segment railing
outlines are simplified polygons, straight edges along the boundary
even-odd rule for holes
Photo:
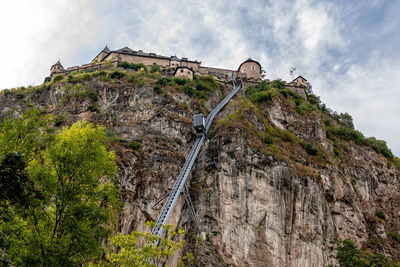
[[[210,112],[206,119],[205,130],[203,134],[197,137],[191,150],[185,162],[170,194],[166,203],[165,204],[153,230],[152,229],[152,234],[161,237],[163,230],[162,226],[167,224],[175,205],[189,175],[192,168],[203,143],[206,135],[215,117],[218,113],[229,101],[241,88],[242,84],[240,80],[236,82],[233,78],[234,89]],[[158,245],[158,241],[155,241],[153,244]]]

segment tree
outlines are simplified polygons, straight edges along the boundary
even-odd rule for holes
[[[341,113],[335,117],[340,121],[338,122],[340,122],[345,126],[351,129],[354,129],[353,119],[351,115],[350,114],[346,112],[347,113]]]
[[[90,266],[159,266],[155,264],[159,264],[165,263],[167,259],[183,248],[185,243],[183,230],[173,231],[173,226],[170,224],[163,227],[166,234],[166,238],[160,238],[156,235],[152,235],[150,231],[145,233],[135,231],[128,235],[119,234],[111,238],[111,243],[107,253],[106,260],[101,261],[98,265],[90,264]],[[182,267],[185,262],[191,262],[192,256],[189,252],[178,262]],[[155,222],[145,222],[148,227],[155,227]],[[154,242],[154,241],[159,240],[159,245],[155,247]]]
[[[379,253],[373,254],[367,254],[363,255],[360,250],[357,246],[351,239],[347,239],[340,241],[336,238],[331,241],[331,243],[336,244],[336,253],[335,257],[338,261],[341,267],[381,267],[398,266],[399,262],[394,262],[388,257],[384,255]]]
[[[51,129],[50,124],[52,120],[50,116],[42,116],[38,110],[26,112],[21,119],[7,119],[0,126],[0,184],[0,188],[16,188],[16,194],[1,193],[0,220],[0,254],[1,260],[10,262],[14,265],[65,266],[81,264],[92,258],[98,258],[103,254],[102,241],[110,235],[114,227],[116,211],[119,207],[118,192],[111,180],[116,171],[115,154],[108,151],[105,145],[106,139],[103,127],[95,126],[85,121],[78,122],[56,134]]]

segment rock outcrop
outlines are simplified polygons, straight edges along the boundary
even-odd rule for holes
[[[184,252],[192,252],[198,266],[325,266],[336,263],[331,256],[334,247],[329,242],[333,237],[350,238],[364,249],[389,255],[395,260],[399,260],[400,245],[389,238],[388,232],[400,232],[400,182],[397,168],[390,165],[384,157],[368,147],[359,145],[351,141],[339,141],[340,154],[334,152],[334,142],[327,138],[323,119],[318,112],[310,111],[300,115],[281,94],[264,103],[255,106],[245,97],[244,90],[218,115],[198,158],[187,185],[196,210],[203,238],[198,233],[182,197],[178,201],[169,223],[185,228],[187,241]],[[161,210],[163,202],[153,208],[153,204],[171,189],[195,138],[191,120],[193,113],[200,111],[206,112],[212,109],[233,86],[224,83],[218,91],[209,94],[208,101],[204,102],[172,86],[165,86],[162,93],[155,93],[152,86],[156,80],[150,79],[141,84],[121,80],[103,81],[97,77],[81,83],[96,93],[96,99],[74,95],[65,80],[18,97],[16,93],[2,94],[0,116],[11,114],[18,116],[27,108],[34,106],[46,112],[64,116],[62,123],[66,125],[82,118],[106,126],[110,134],[120,139],[111,146],[117,152],[119,169],[118,177],[124,208],[121,214],[119,230],[124,234],[134,230],[146,230],[143,221],[156,220]],[[318,154],[308,153],[304,147],[304,143],[311,144],[318,149]],[[128,144],[133,140],[140,143],[140,150],[132,149]],[[376,216],[377,209],[385,214],[385,220]],[[273,136],[263,143],[262,136]],[[168,262],[173,265],[177,262],[175,257]]]

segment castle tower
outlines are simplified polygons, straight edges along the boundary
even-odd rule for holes
[[[249,58],[240,65],[238,71],[245,74],[248,78],[252,78],[261,79],[261,67],[260,63],[250,58]]]
[[[111,52],[107,45],[106,45],[104,49],[93,59],[93,62],[100,62]]]
[[[50,77],[54,76],[52,75],[59,72],[61,72],[65,69],[64,68],[60,62],[61,61],[57,61],[54,65],[51,66],[50,71]]]

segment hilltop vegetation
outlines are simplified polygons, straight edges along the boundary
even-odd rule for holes
[[[181,123],[182,127],[176,131],[190,132],[192,113],[197,110],[207,114],[216,101],[225,94],[228,86],[218,84],[212,76],[196,77],[192,80],[168,76],[155,67],[148,70],[142,66],[129,65],[107,70],[57,75],[49,82],[37,87],[20,88],[2,91],[0,98],[16,101],[26,111],[20,119],[10,116],[2,119],[0,127],[0,173],[3,179],[0,186],[2,204],[0,208],[0,259],[18,265],[31,264],[42,265],[45,258],[52,265],[97,264],[108,255],[104,265],[108,264],[111,258],[126,260],[119,250],[104,248],[104,243],[115,231],[121,206],[116,178],[117,166],[115,162],[126,153],[132,153],[137,161],[135,168],[140,168],[149,152],[156,150],[155,144],[171,149],[171,144],[161,138],[152,136],[154,129],[146,125],[142,138],[127,138],[113,130],[111,125],[122,125],[121,121],[115,122],[115,113],[102,107],[106,90],[117,89],[121,99],[139,88],[147,90],[164,105],[154,109],[154,115],[149,120],[163,116],[165,128]],[[395,157],[384,141],[366,137],[354,128],[351,116],[346,113],[337,114],[328,109],[311,90],[306,90],[307,100],[291,89],[285,83],[277,79],[269,83],[265,82],[247,88],[242,96],[236,96],[228,105],[218,121],[213,126],[208,134],[210,141],[223,137],[231,137],[239,132],[245,145],[267,155],[271,155],[285,163],[298,177],[310,177],[321,186],[323,182],[323,171],[336,164],[345,170],[342,174],[349,177],[355,198],[343,200],[349,202],[361,199],[359,178],[350,171],[354,150],[373,154],[378,153],[388,168],[400,167],[400,159]],[[45,94],[56,89],[62,97],[52,108],[58,111],[50,116],[44,105],[32,96]],[[136,232],[133,236],[112,238],[112,242],[118,245],[128,245],[128,249],[136,251],[134,241],[143,235]],[[379,260],[392,264],[391,260],[376,253],[357,259],[369,264]],[[293,117],[292,122],[282,121],[280,126],[271,116],[277,109]],[[180,165],[183,155],[168,154],[150,158],[155,161],[169,160]],[[106,128],[76,118],[78,112],[95,120],[109,123]],[[349,241],[338,242],[339,258],[344,247],[350,247],[357,256],[360,250]],[[387,224],[388,240],[397,242],[399,234],[394,226]],[[389,221],[388,211],[377,210],[375,219],[385,223]],[[322,129],[322,136],[307,132],[318,128]],[[88,109],[67,110],[86,104]],[[168,117],[172,109],[181,114]],[[173,243],[174,248],[182,248],[183,243]],[[141,263],[145,261],[148,254],[141,254]],[[344,258],[341,266],[349,266]],[[117,158],[110,148],[119,152]],[[217,170],[206,170],[208,175]],[[154,138],[146,143],[145,138]],[[174,96],[179,93],[179,100]],[[134,106],[137,102],[131,100]],[[173,141],[177,144],[183,141]]]

